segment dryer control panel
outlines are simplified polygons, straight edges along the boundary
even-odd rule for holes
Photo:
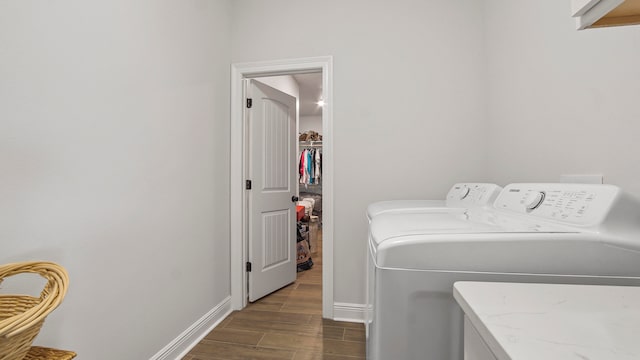
[[[459,183],[452,186],[447,195],[446,200],[447,207],[464,207],[473,205],[480,206],[490,204],[494,201],[502,189],[501,187],[495,184],[485,183]]]
[[[498,196],[494,204],[495,208],[529,215],[541,218],[563,222],[574,225],[593,226],[602,223],[622,192],[618,187],[612,185],[592,184],[539,183],[519,183],[507,185]]]

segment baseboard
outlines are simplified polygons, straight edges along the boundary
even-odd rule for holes
[[[333,310],[333,314],[334,320],[339,321],[356,322],[363,323],[365,322],[366,306],[365,304],[343,303],[334,302]]]
[[[231,313],[231,297],[227,297],[188,328],[161,350],[149,359],[152,360],[177,360],[181,359],[203,338],[224,319]]]

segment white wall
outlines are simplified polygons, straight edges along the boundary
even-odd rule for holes
[[[317,132],[321,135],[323,133],[322,128],[322,116],[301,116],[299,124],[299,132],[304,133],[311,130]]]
[[[483,97],[485,64],[482,3],[474,0],[404,0],[392,2],[380,0],[324,1],[320,7],[316,0],[235,0],[233,4],[232,45],[232,62],[238,62],[334,55],[335,245],[335,301],[364,304],[365,255],[367,231],[365,211],[368,204],[377,200],[399,198],[442,198],[453,181],[485,181],[486,155],[478,147],[485,148],[485,101]],[[417,188],[426,189],[422,195],[415,192]]]
[[[148,359],[230,294],[229,271],[229,51],[230,47],[229,2],[225,0],[135,1],[116,0],[103,2],[15,0],[0,3],[0,263],[33,259],[49,259],[64,265],[70,273],[71,288],[62,306],[50,315],[36,343],[75,350],[81,359]]]
[[[604,174],[605,182],[614,183],[640,197],[640,168],[638,160],[640,149],[640,61],[640,26],[636,26],[576,31],[574,22],[570,15],[570,1],[546,0],[487,0],[486,25],[489,94],[488,117],[493,135],[488,143],[492,180],[501,183],[520,181],[558,181],[561,174]]]

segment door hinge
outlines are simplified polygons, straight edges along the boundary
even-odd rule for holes
[[[250,190],[252,189],[252,181],[250,180],[246,180],[245,183],[245,189]]]
[[[252,100],[251,98],[247,98],[246,101],[246,107],[248,108],[252,108]]]
[[[252,263],[250,262],[246,262],[246,270],[247,272],[251,272],[252,270]]]

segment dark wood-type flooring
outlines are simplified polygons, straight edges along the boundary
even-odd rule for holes
[[[344,322],[322,319],[322,273],[321,230],[319,229],[312,243],[312,257],[314,264],[313,269],[298,273],[296,282],[249,305],[241,311],[234,311],[185,356],[182,360],[208,360],[212,359],[239,360],[255,359],[260,360],[310,360],[314,359],[337,360],[365,359],[365,337],[363,324]]]

